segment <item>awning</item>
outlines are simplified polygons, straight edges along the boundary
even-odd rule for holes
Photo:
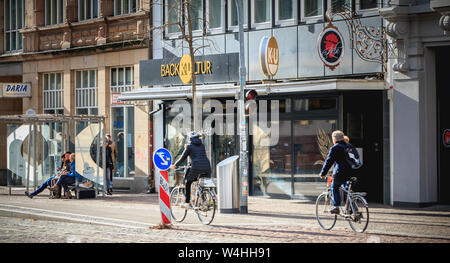
[[[257,91],[259,95],[270,95],[292,93],[301,93],[323,91],[366,90],[382,90],[386,88],[384,80],[349,79],[330,79],[328,80],[320,80],[296,82],[273,83],[253,84],[247,84],[245,89],[253,89]],[[171,86],[167,87],[157,87],[136,89],[132,91],[122,93],[118,99],[122,101],[149,100],[163,100],[184,99],[192,97],[191,86]],[[239,86],[234,84],[226,84],[222,85],[197,85],[197,96],[202,96],[203,98],[224,97],[236,97],[239,90]]]

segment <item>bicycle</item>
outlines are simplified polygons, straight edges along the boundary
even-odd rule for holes
[[[203,224],[208,225],[213,221],[216,210],[216,194],[214,189],[216,186],[215,180],[211,178],[200,177],[205,174],[200,174],[198,180],[192,183],[191,188],[191,200],[190,202],[191,206],[196,213],[199,219]],[[185,201],[185,186],[184,179],[182,184],[175,187],[170,194],[170,206],[172,218],[178,223],[183,221],[187,214],[187,209],[182,207]],[[189,167],[185,166],[178,169],[185,169],[185,177]]]
[[[364,232],[367,228],[369,221],[369,215],[368,204],[364,197],[368,193],[362,192],[353,192],[351,189],[352,184],[358,180],[355,176],[345,183],[348,185],[348,190],[341,186],[339,189],[341,197],[346,193],[345,204],[343,207],[341,206],[339,215],[330,213],[331,201],[331,192],[330,179],[329,181],[327,190],[318,196],[315,207],[316,219],[321,227],[326,230],[331,230],[334,226],[337,220],[338,215],[342,217],[349,222],[349,224],[353,231],[360,233]]]

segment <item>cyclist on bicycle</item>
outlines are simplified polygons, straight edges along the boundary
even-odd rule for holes
[[[348,146],[344,139],[344,132],[337,130],[332,133],[333,146],[330,149],[327,157],[320,173],[320,177],[324,178],[333,164],[336,164],[333,173],[333,180],[331,186],[331,191],[332,203],[333,207],[330,209],[330,213],[335,214],[339,214],[340,210],[339,208],[341,201],[339,190],[340,186],[346,183],[352,174],[352,169],[348,163],[345,150]]]
[[[200,138],[200,134],[196,132],[191,132],[189,136],[190,140],[189,144],[187,144],[181,156],[170,169],[175,169],[188,158],[189,156],[192,164],[188,170],[184,179],[185,181],[186,198],[183,207],[187,209],[191,207],[190,204],[190,198],[191,184],[198,180],[199,175],[205,175],[205,177],[209,177],[211,173],[211,168],[209,159],[207,157],[206,151],[201,139]]]

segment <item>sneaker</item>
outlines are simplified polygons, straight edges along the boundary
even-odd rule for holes
[[[181,207],[187,209],[191,209],[191,207],[190,203],[185,203],[181,205]]]
[[[25,191],[25,195],[31,199],[33,198],[33,194],[32,196],[28,191]]]
[[[340,212],[340,211],[339,207],[335,207],[331,208],[329,212],[332,214],[339,214]]]

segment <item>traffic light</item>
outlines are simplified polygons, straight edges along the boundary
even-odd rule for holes
[[[248,100],[252,100],[256,98],[257,94],[257,92],[256,91],[252,89],[253,90],[248,90],[245,94],[245,98],[248,102]]]

